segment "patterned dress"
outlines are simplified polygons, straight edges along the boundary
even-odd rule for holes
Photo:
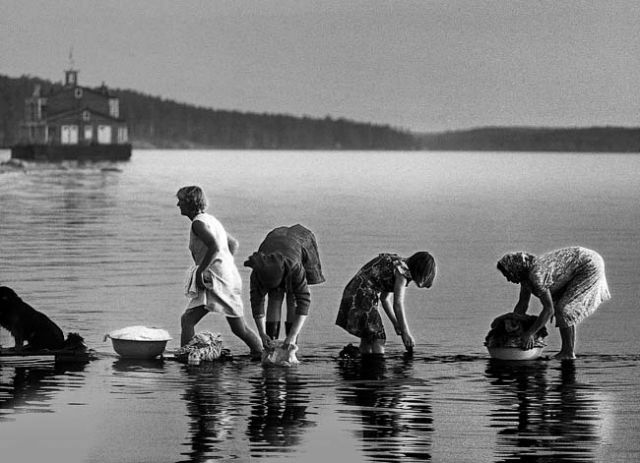
[[[563,328],[573,326],[579,323],[594,312],[601,303],[611,298],[605,274],[605,265],[601,256],[595,251],[582,247],[574,246],[551,251],[538,257],[525,253],[512,253],[506,255],[499,261],[499,265],[513,275],[520,276],[522,285],[530,289],[532,294],[539,297],[548,289],[551,294],[554,306],[554,314],[556,318],[556,326]]]
[[[411,275],[405,259],[395,254],[384,253],[365,264],[345,287],[337,317],[336,324],[350,333],[369,343],[378,340],[386,340],[386,335],[378,308],[381,292],[393,293],[395,284],[395,270],[399,271],[407,280],[407,284],[412,280]]]
[[[549,252],[535,259],[529,275],[530,288],[533,294],[538,296],[547,289],[551,292],[555,310],[556,326],[561,327],[569,327],[577,324],[596,310],[601,303],[611,298],[605,274],[605,265],[601,256],[595,251],[581,247],[570,247]]]

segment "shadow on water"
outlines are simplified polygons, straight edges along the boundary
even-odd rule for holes
[[[502,362],[490,360],[485,371],[489,382],[490,401],[496,406],[491,415],[491,426],[498,429],[496,452],[501,462],[597,462],[595,452],[600,444],[600,431],[603,419],[601,412],[602,406],[597,388],[577,382],[575,363],[569,360],[553,367],[547,361],[525,362]]]
[[[433,422],[432,409],[429,399],[431,391],[424,381],[413,378],[413,361],[409,356],[401,359],[369,358],[341,361],[338,365],[338,377],[342,380],[337,387],[337,396],[347,408],[337,411],[361,427],[357,435],[362,443],[362,449],[369,461],[431,461]]]

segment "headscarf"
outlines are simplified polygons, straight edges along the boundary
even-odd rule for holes
[[[520,281],[524,279],[531,269],[535,259],[534,255],[524,252],[513,252],[505,255],[499,260],[497,265],[499,269],[501,269],[507,272],[513,277],[514,277]]]
[[[284,277],[285,271],[284,257],[278,253],[274,253],[266,254],[262,252],[255,252],[244,262],[244,266],[252,268],[258,279],[266,288],[270,289],[278,287],[281,283]]]

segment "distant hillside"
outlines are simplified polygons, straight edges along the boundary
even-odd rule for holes
[[[601,127],[583,128],[551,128],[489,127],[437,133],[413,133],[388,126],[357,122],[344,119],[297,117],[287,115],[250,113],[215,110],[176,102],[129,90],[113,90],[120,98],[121,114],[128,120],[132,142],[135,148],[209,148],[232,149],[417,150],[554,151],[587,152],[640,152],[640,128]],[[41,85],[43,93],[60,88],[61,84],[27,76],[15,78],[0,75],[0,148],[13,145],[24,110],[24,99],[31,95],[36,84]]]
[[[476,129],[429,134],[422,134],[416,137],[420,146],[426,150],[502,151],[587,152],[640,152],[640,128],[601,127],[583,128],[521,128],[489,127]]]
[[[236,149],[316,149],[381,150],[410,150],[419,148],[413,134],[383,125],[376,125],[332,118],[318,119],[270,114],[261,114],[214,110],[175,102],[129,90],[113,90],[120,98],[120,114],[128,121],[130,138],[136,148],[213,148]],[[43,96],[53,89],[60,88],[61,84],[25,76],[16,79],[0,75],[0,146],[7,147],[13,145],[24,110],[24,99],[32,94],[35,84],[41,84]]]

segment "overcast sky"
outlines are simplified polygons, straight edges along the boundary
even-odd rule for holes
[[[545,126],[640,125],[640,2],[636,0],[573,1],[563,0],[486,1],[480,0],[386,0],[170,0],[0,0],[0,74],[16,77],[24,74],[60,81],[67,66],[71,46],[81,85],[98,86],[104,81],[110,88],[125,88],[211,108],[297,115],[343,117],[360,121],[382,123],[419,132],[494,125]]]

